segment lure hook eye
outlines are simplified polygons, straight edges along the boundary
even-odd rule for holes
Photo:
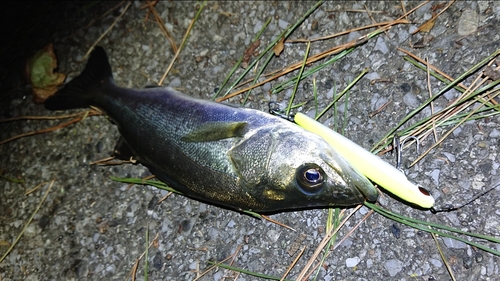
[[[296,172],[296,184],[299,190],[303,193],[307,195],[312,195],[317,193],[323,189],[324,184],[326,177],[326,175],[322,168],[315,164],[307,163],[309,164],[304,164],[299,167]]]

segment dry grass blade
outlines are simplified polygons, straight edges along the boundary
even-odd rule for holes
[[[85,61],[90,54],[93,50],[95,46],[97,46],[102,39],[108,34],[120,19],[121,19],[132,3],[133,2],[129,2],[125,7],[123,11],[109,27],[94,43],[89,49],[86,54],[82,57],[81,62]]]
[[[421,7],[429,2],[429,0],[423,2],[414,8],[407,12],[406,11],[403,5],[403,10],[404,14],[394,21],[375,23],[377,24],[367,25],[362,27],[356,28],[330,35],[313,39],[303,39],[287,40],[286,43],[307,42],[313,42],[322,40],[326,40],[351,33],[351,32],[363,30],[375,27],[383,26],[388,25],[395,25],[394,22],[403,23],[409,23],[409,21],[405,18],[409,15]],[[350,10],[348,11],[361,12],[367,12],[367,10]],[[375,13],[373,10],[371,13]]]
[[[137,259],[131,271],[127,277],[126,280],[127,280],[129,276],[131,276],[131,280],[134,281],[135,281],[135,278],[139,264],[140,260],[143,258],[146,253],[146,251],[144,251]],[[155,235],[155,237],[150,243],[148,247],[148,249],[153,245],[158,243],[159,233]]]
[[[299,281],[304,280],[305,277],[307,273],[312,266],[314,262],[318,257],[330,240],[347,221],[350,217],[360,209],[362,205],[358,205],[357,207],[353,209],[349,215],[347,215],[337,228],[333,228],[329,231],[326,234],[316,249],[314,253],[308,261],[306,265],[302,270],[298,276],[296,280]]]
[[[411,163],[410,167],[414,165],[424,157],[433,149],[446,139],[452,132],[466,121],[478,110],[488,102],[492,100],[496,97],[500,95],[500,91],[497,91],[494,95],[490,96],[487,100],[482,101],[480,106],[477,107],[473,110],[465,117],[451,129],[440,139],[422,154],[412,163]]]
[[[374,213],[374,210],[370,210],[350,231],[340,240],[336,243],[334,247],[325,255],[325,259],[327,257],[344,242],[347,238],[351,236],[354,232],[362,223],[366,221],[366,219]],[[308,274],[303,279],[307,280],[321,264],[317,263],[313,269],[312,267]]]
[[[485,100],[492,92],[482,93],[497,85],[500,81],[496,81],[476,91],[480,86],[486,82],[489,78],[484,78],[482,82],[478,84],[476,83],[481,77],[482,74],[477,77],[471,85],[476,85],[478,86],[459,89],[463,94],[451,104],[437,113],[433,116],[426,118],[410,129],[407,130],[405,134],[417,137],[421,133],[431,126],[432,121],[429,119],[438,118],[435,120],[437,126],[443,125],[446,120],[448,120],[464,109],[476,102],[484,101],[484,104],[488,103],[488,108],[493,108],[498,111],[498,108],[492,98]],[[447,85],[434,95],[423,103],[417,108],[404,117],[398,124],[385,135],[383,139],[376,144],[375,148],[379,147],[382,143],[387,141],[388,138],[393,136],[400,127],[413,117],[434,100],[450,89],[459,87],[459,82],[471,75],[478,72],[480,68],[484,67],[486,65],[491,65],[495,59],[500,53],[500,49],[497,50],[481,61],[473,66],[467,71],[463,73],[456,79],[449,78],[450,82],[444,81]],[[422,141],[431,132],[427,132],[422,136],[418,137]],[[437,120],[445,120],[438,123]],[[425,65],[421,59],[420,62]],[[408,145],[414,142],[412,140]],[[419,67],[417,63],[413,62]],[[424,122],[426,125],[422,125]]]
[[[430,152],[430,150],[437,146],[459,126],[480,109],[484,104],[489,103],[496,104],[493,98],[498,95],[497,91],[491,92],[487,92],[481,95],[475,96],[472,98],[469,96],[487,82],[488,77],[481,79],[482,73],[475,78],[470,87],[465,87],[461,82],[456,85],[464,89],[464,91],[460,96],[445,109],[435,114],[432,111],[432,117],[426,122],[409,132],[408,135],[414,136],[422,141],[429,135],[434,132],[434,134],[436,141],[434,145],[416,159],[410,166],[414,165]],[[481,102],[482,104],[471,112],[463,119],[444,135],[441,139],[437,139],[436,127],[444,123],[474,104],[476,102]],[[434,71],[453,82],[453,79],[424,60],[409,52],[399,49],[426,66],[428,74],[428,83],[430,83],[430,68]],[[494,61],[494,57],[488,64],[488,66],[492,65]],[[407,143],[408,146],[414,141]],[[428,85],[429,91],[430,93],[430,85]],[[431,104],[431,111],[432,109],[432,102]]]
[[[417,56],[410,52],[405,50],[398,47],[397,49],[402,52],[418,61],[419,62],[426,65],[432,70],[436,72],[447,79],[451,81],[455,80],[449,76],[445,73],[440,70],[431,64],[430,63],[426,63],[425,60]],[[463,84],[461,83],[456,84],[464,89],[468,88]]]
[[[168,198],[169,196],[173,194],[173,192],[170,192],[168,193],[163,197],[157,201],[157,205],[158,204],[162,202]]]
[[[398,24],[406,24],[411,23],[407,20],[401,19],[398,19],[398,20],[383,22],[373,24],[351,29],[346,31],[341,32],[326,36],[312,39],[299,39],[287,40],[284,42],[289,43],[301,43],[314,42],[318,41],[331,39],[357,31],[364,30],[377,27],[386,26],[390,26]]]
[[[88,116],[100,115],[101,114],[96,111],[90,110],[92,111],[86,111],[83,116],[78,117],[71,120],[62,124],[52,127],[44,129],[34,131],[18,135],[15,136],[2,141],[0,141],[0,145],[2,145],[11,141],[19,139],[25,137],[49,132],[54,131],[80,121],[84,119]]]
[[[430,71],[428,58],[425,59],[425,60],[427,68],[427,86],[429,94],[429,97],[432,97],[432,90],[430,82]],[[432,128],[434,135],[435,141],[437,141],[438,137],[437,138],[437,133],[436,129],[435,122],[436,121],[432,120]],[[431,102],[430,105],[431,111],[431,115],[434,115],[434,102]]]
[[[8,118],[0,120],[0,123],[4,123],[16,121],[27,120],[52,120],[65,119],[74,117],[88,114],[88,110],[84,112],[79,112],[71,114],[66,115],[52,116],[22,116],[10,118]]]
[[[300,258],[303,254],[307,247],[305,246],[304,246],[297,256],[287,269],[280,280],[281,281],[285,280],[286,277],[296,264]]]
[[[369,115],[370,118],[372,118],[376,115],[381,112],[391,103],[392,103],[392,99],[388,101],[381,106],[377,109],[371,113]]]
[[[284,75],[301,68],[304,63],[305,62],[301,61],[285,67],[279,70],[272,73],[278,73],[260,82],[246,88],[237,91],[217,99],[216,101],[220,102],[238,95],[265,84],[278,78]],[[325,51],[315,55],[311,56],[306,60],[305,65],[318,61],[327,57],[356,46],[363,43],[367,40],[367,36],[363,36],[358,39],[352,41],[343,45],[337,46]],[[397,24],[406,23],[408,22],[399,20],[391,22],[388,25],[381,28],[377,31],[383,32],[391,28],[391,26]],[[236,88],[251,82],[255,79],[251,79],[246,81],[235,87]],[[267,74],[263,76],[272,75],[273,74]]]
[[[441,257],[453,281],[456,281],[456,278],[455,278],[452,270],[443,252],[441,247],[440,246],[436,236],[434,233],[431,233],[432,236],[436,244],[436,246]]]
[[[32,221],[35,215],[37,214],[43,203],[46,199],[52,188],[54,184],[55,180],[52,180],[47,190],[43,196],[35,210],[30,217],[23,228],[21,232],[16,238],[9,248],[0,259],[0,263],[8,256],[23,235],[26,229]]]
[[[154,16],[159,28],[169,42],[171,46],[174,53],[178,53],[178,47],[172,35],[166,27],[163,21],[160,16],[157,12],[155,8],[155,6],[158,1],[153,2],[148,0],[145,5],[149,10],[148,13],[148,16],[151,12]]]
[[[122,1],[116,5],[100,16],[90,21],[90,23],[83,27],[79,29],[75,32],[69,36],[61,40],[61,41],[65,41],[70,38],[74,37],[79,32],[87,29],[95,23],[114,11],[124,4],[127,1]]]
[[[201,13],[206,3],[206,1],[204,1],[194,18],[192,20],[188,28],[187,29],[180,46],[175,53],[174,57],[159,82],[158,85],[162,85],[164,83],[163,82],[173,66],[173,65],[179,56],[185,44],[194,25],[194,24]]]
[[[221,261],[213,265],[205,271],[196,277],[193,281],[197,281],[198,280],[212,270],[217,267],[221,264],[222,264],[228,260],[235,257],[237,253],[238,253],[242,246],[240,243],[237,248],[235,252],[236,253],[234,253]]]
[[[296,230],[289,226],[285,224],[270,218],[271,217],[266,216],[261,214],[260,216],[266,220],[273,223],[286,228],[291,230],[295,232],[296,232]]]
[[[408,19],[407,16],[409,14],[407,14],[405,6],[403,1],[401,0],[400,1],[401,9],[402,9],[404,16],[402,16],[406,19]]]
[[[425,23],[418,28],[414,31],[413,30],[412,35],[415,34],[425,28],[428,28],[429,23],[430,23],[434,22],[437,18],[438,17],[452,5],[455,1],[456,0],[451,0],[446,7],[442,9],[439,13],[435,15]]]
[[[382,26],[384,25],[380,23],[376,23],[378,22],[373,18],[372,13],[365,4],[364,6],[367,14],[374,24],[377,24],[378,26]],[[388,38],[390,38],[387,32],[388,31],[384,31],[384,32]]]
[[[34,192],[44,185],[48,183],[47,182],[43,182],[32,189],[25,192],[25,195],[28,195]]]

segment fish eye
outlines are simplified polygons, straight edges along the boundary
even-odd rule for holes
[[[299,167],[296,172],[296,184],[299,190],[303,193],[307,195],[312,195],[317,193],[322,190],[326,176],[322,168],[315,164],[310,163],[304,164]]]

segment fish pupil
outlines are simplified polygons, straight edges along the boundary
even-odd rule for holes
[[[295,180],[296,186],[300,192],[306,195],[313,195],[317,194],[321,192],[325,185],[326,175],[321,167],[316,164],[310,163],[306,163],[299,167],[296,172],[296,176]]]
[[[315,169],[308,169],[305,173],[305,179],[311,182],[315,183],[321,179],[321,175],[319,171]]]

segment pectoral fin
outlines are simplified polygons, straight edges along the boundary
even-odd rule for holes
[[[182,137],[182,140],[186,142],[200,142],[215,141],[228,138],[238,137],[242,137],[244,134],[248,125],[247,122],[210,122],[206,123]]]
[[[117,159],[124,160],[128,160],[132,157],[136,158],[132,150],[122,137],[120,137],[114,148],[113,155]]]

